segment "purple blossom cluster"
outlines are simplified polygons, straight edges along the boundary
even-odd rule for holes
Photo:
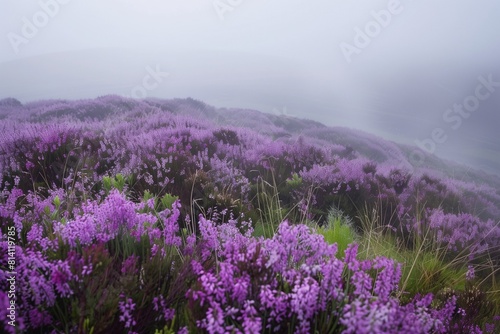
[[[466,250],[471,257],[484,254],[497,253],[500,246],[500,226],[492,220],[482,221],[477,217],[470,214],[446,214],[441,210],[432,210],[428,215],[429,227],[434,232],[436,242],[443,245],[448,248],[450,252],[458,253]]]
[[[6,291],[7,259],[7,236],[4,232],[10,220],[18,221],[19,231],[26,231],[18,234],[20,245],[16,246],[16,303],[18,311],[16,320],[20,327],[32,330],[45,328],[50,325],[59,326],[54,310],[62,301],[75,299],[79,300],[92,280],[100,285],[98,274],[102,272],[103,263],[117,260],[106,249],[105,245],[110,245],[124,238],[129,238],[140,244],[146,237],[150,250],[151,258],[155,256],[155,251],[161,250],[163,257],[171,247],[180,247],[182,242],[179,230],[180,202],[175,200],[170,209],[159,211],[151,211],[151,201],[133,202],[123,193],[113,190],[101,200],[87,200],[69,214],[59,216],[55,215],[68,197],[57,191],[63,201],[55,193],[48,197],[58,197],[57,206],[30,194],[30,200],[25,203],[22,210],[14,210],[19,204],[19,193],[15,187],[5,203],[0,204],[0,211],[7,220],[2,220],[2,230],[0,245],[2,254],[0,275],[2,291]],[[118,261],[119,265],[117,272],[122,276],[139,277],[144,266],[139,256],[132,254]],[[128,298],[117,305],[121,313],[120,321],[124,322],[125,328],[134,328],[136,321],[132,317],[135,307],[132,299]],[[43,211],[36,212],[41,203],[48,204]],[[173,320],[171,316],[163,321]],[[1,294],[2,302],[5,296]],[[165,315],[166,310],[160,310]],[[161,304],[165,306],[164,300]]]
[[[132,299],[130,298],[125,298],[125,296],[121,295],[122,296],[119,296],[125,300],[120,301],[119,304],[120,315],[119,319],[121,323],[122,322],[126,324],[123,326],[127,329],[132,329],[137,323],[133,316],[133,312],[136,306]],[[136,332],[130,331],[128,332],[131,334]]]
[[[344,260],[336,258],[337,247],[326,243],[322,238],[303,225],[293,226],[286,221],[282,223],[274,237],[268,240],[245,237],[241,234],[232,239],[221,238],[217,233],[217,227],[210,221],[204,220],[203,240],[208,239],[218,264],[216,268],[207,270],[195,262],[193,268],[198,276],[198,284],[189,293],[191,304],[199,310],[200,317],[196,325],[210,333],[232,332],[237,333],[248,333],[284,331],[292,331],[297,333],[324,332],[334,331],[348,333],[446,333],[451,319],[455,312],[455,299],[450,299],[439,310],[431,307],[432,295],[416,298],[404,306],[395,296],[401,276],[401,265],[381,256],[371,260],[358,260],[357,245],[353,244],[347,250]]]
[[[113,190],[100,204],[98,201],[92,201],[82,204],[81,209],[81,213],[77,214],[75,218],[64,223],[58,222],[53,226],[55,233],[61,236],[64,241],[72,247],[79,245],[89,245],[96,242],[103,243],[118,237],[126,231],[139,240],[145,234],[156,233],[151,227],[157,219],[153,214],[137,213],[138,209],[142,208],[145,204],[136,204],[126,199],[123,194],[119,193],[117,190]]]

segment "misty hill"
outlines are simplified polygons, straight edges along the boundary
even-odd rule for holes
[[[141,101],[117,96],[105,96],[92,100],[50,100],[31,102],[24,105],[16,99],[10,98],[0,100],[0,119],[10,114],[17,118],[20,109],[31,114],[32,119],[45,121],[64,116],[72,116],[81,120],[88,119],[103,119],[148,106],[177,115],[193,117],[197,119],[203,119],[215,125],[247,128],[279,141],[293,142],[302,137],[318,145],[337,145],[340,154],[347,156],[367,158],[379,164],[401,168],[413,173],[419,174],[431,171],[445,177],[467,182],[476,182],[488,184],[500,188],[500,178],[494,175],[426,153],[415,146],[396,143],[362,131],[341,127],[329,127],[318,122],[289,116],[285,114],[270,114],[251,109],[231,108],[217,108],[195,99],[189,98],[163,99],[149,98]],[[423,163],[416,164],[411,162],[410,155],[415,152],[424,157]]]
[[[276,139],[282,139],[294,140],[299,136],[306,137],[321,145],[325,143],[344,146],[347,150],[380,163],[403,167],[421,172],[428,170],[439,171],[444,176],[459,179],[465,181],[492,182],[500,187],[500,178],[491,174],[429,154],[411,145],[395,143],[363,131],[341,127],[329,127],[318,122],[284,115],[275,115],[261,112],[256,110],[235,108],[216,108],[197,100],[189,98],[167,100],[149,99],[144,102],[179,115],[201,117],[221,125],[250,128],[262,134],[273,136]],[[419,166],[411,163],[409,157],[416,150],[425,156],[425,163]]]

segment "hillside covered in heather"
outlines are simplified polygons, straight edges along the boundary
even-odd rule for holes
[[[280,115],[271,115],[252,110],[216,108],[194,99],[138,100],[106,95],[93,100],[51,100],[22,104],[14,99],[0,100],[0,216],[2,220],[2,247],[8,248],[9,225],[16,229],[18,327],[30,329],[86,333],[127,332],[153,333],[188,332],[332,332],[363,333],[492,332],[500,310],[498,287],[500,259],[500,178],[429,155],[415,147],[400,145],[363,132]],[[410,157],[417,152],[424,162],[416,165]],[[0,306],[7,301],[6,293],[0,292]],[[342,247],[344,240],[354,242]]]
[[[433,202],[425,202],[426,209],[442,209],[450,214],[469,213],[485,220],[500,218],[500,181],[498,177],[425,154],[425,164],[413,166],[408,156],[419,148],[393,143],[360,131],[325,126],[317,122],[262,113],[254,110],[218,109],[192,99],[158,100],[139,101],[112,96],[107,96],[93,100],[71,101],[41,101],[23,105],[13,99],[0,100],[0,116],[2,120],[2,172],[4,183],[18,174],[26,184],[47,182],[59,186],[74,172],[87,170],[86,182],[96,182],[104,175],[124,174],[134,177],[137,189],[153,186],[164,192],[181,195],[181,189],[192,187],[190,179],[197,172],[220,187],[228,188],[225,200],[242,203],[240,197],[247,198],[257,179],[271,173],[277,186],[282,186],[295,175],[303,179],[300,189],[289,189],[298,201],[310,186],[321,185],[321,193],[314,196],[324,198],[330,196],[319,209],[326,210],[336,203],[333,197],[360,198],[359,205],[373,196],[402,205],[420,191],[423,199],[427,193],[432,194]],[[63,155],[50,160],[43,160],[45,150]],[[195,190],[209,195],[201,177]],[[225,166],[226,171],[217,171],[216,165]],[[40,167],[50,167],[42,171]]]

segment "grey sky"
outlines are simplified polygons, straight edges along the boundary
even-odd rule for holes
[[[442,128],[447,136],[446,142],[436,144],[436,154],[499,173],[500,169],[500,88],[481,104],[478,109],[455,130],[442,120],[446,110],[474,93],[479,77],[491,75],[500,83],[500,2],[496,0],[472,1],[461,0],[421,1],[401,0],[398,7],[392,1],[272,0],[57,0],[27,1],[5,0],[0,3],[0,98],[11,96],[24,102],[47,98],[90,98],[106,94],[131,95],[151,69],[157,68],[170,74],[154,84],[155,88],[146,91],[147,95],[162,98],[190,96],[218,106],[248,107],[267,112],[281,112],[314,119],[330,125],[348,126],[379,134],[391,139],[411,143],[429,138],[434,128]],[[354,45],[356,27],[363,29],[377,22],[372,11],[379,13],[397,7],[387,24],[379,24],[380,31],[374,31],[369,45],[352,54],[349,62],[341,49],[342,42]],[[26,38],[26,21],[41,27]],[[44,4],[51,4],[45,12],[52,10],[53,17],[43,13]]]

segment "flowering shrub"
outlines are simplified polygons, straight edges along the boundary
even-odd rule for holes
[[[151,324],[137,324],[136,316],[141,316],[142,312],[164,315],[155,325],[159,326],[172,321],[172,316],[165,317],[166,309],[153,306],[153,297],[149,297],[147,291],[153,291],[173,305],[171,300],[177,297],[169,294],[169,285],[190,276],[182,267],[183,262],[178,257],[183,253],[182,238],[179,231],[180,202],[174,201],[170,209],[155,212],[155,200],[135,203],[115,189],[100,200],[89,200],[65,218],[52,222],[43,219],[33,222],[25,218],[33,216],[31,211],[17,210],[20,230],[27,230],[26,238],[22,232],[18,237],[23,246],[16,246],[16,281],[18,288],[16,292],[17,323],[30,330],[54,328],[61,329],[68,325],[77,326],[83,318],[92,317],[91,324],[103,331],[114,331],[121,327],[145,331]],[[2,223],[1,249],[3,254],[7,254],[6,229],[8,222]],[[109,312],[114,308],[120,311],[119,323],[114,322]],[[8,208],[11,204],[0,205],[4,216],[13,216]],[[5,272],[3,268],[0,273],[2,289],[7,285]],[[147,306],[138,303],[143,309],[135,311],[135,305],[140,300],[147,301]],[[56,205],[44,211],[56,211],[62,204],[56,200]],[[62,318],[60,311],[69,307],[70,313]],[[145,297],[138,298],[138,288]],[[6,257],[2,262],[2,269],[7,261]],[[121,292],[128,297],[119,297]]]
[[[406,305],[401,305],[395,295],[401,275],[401,265],[387,258],[378,257],[372,260],[358,260],[357,255],[357,245],[353,244],[346,251],[345,260],[336,258],[337,246],[326,244],[322,238],[303,225],[291,226],[286,222],[282,223],[274,237],[267,240],[251,238],[238,234],[229,239],[217,234],[217,227],[210,222],[202,219],[203,228],[201,234],[203,240],[208,239],[218,263],[217,269],[205,270],[195,261],[193,268],[198,276],[197,286],[189,292],[192,307],[196,308],[199,315],[196,325],[210,333],[231,332],[250,333],[284,331],[301,333],[340,331],[347,333],[445,333],[455,310],[455,299],[451,298],[438,310],[431,308],[432,296],[418,297]]]
[[[498,254],[498,250],[500,246],[500,227],[492,219],[485,222],[469,214],[462,214],[456,215],[450,214],[446,214],[441,210],[432,210],[428,217],[430,229],[435,232],[435,238],[436,242],[445,246],[451,252],[456,253],[465,252],[472,257],[487,254]]]
[[[368,135],[299,120],[283,122],[254,111],[217,109],[191,99],[166,101],[154,100],[138,101],[109,96],[87,101],[43,101],[24,104],[12,99],[0,100],[0,218],[1,238],[0,302],[3,330],[13,332],[6,323],[7,287],[7,228],[16,229],[17,328],[24,331],[57,332],[199,332],[303,332],[390,333],[465,332],[494,331],[494,314],[482,314],[486,307],[500,313],[500,304],[489,304],[498,294],[500,183],[495,177],[455,178],[434,170],[413,170],[404,149]],[[439,290],[435,297],[423,290],[420,297],[401,290],[402,265],[388,258],[360,256],[354,243],[338,256],[336,244],[330,245],[304,225],[294,225],[297,221],[322,224],[332,207],[348,215],[362,238],[367,214],[375,213],[372,228],[391,237],[410,250],[444,249],[436,264],[451,258],[470,286],[489,284],[489,292],[459,289],[452,294]],[[252,236],[254,223],[245,216],[274,225],[276,232],[267,239]],[[425,235],[428,243],[418,244]],[[285,215],[288,220],[278,225]],[[259,123],[261,132],[254,131]]]

